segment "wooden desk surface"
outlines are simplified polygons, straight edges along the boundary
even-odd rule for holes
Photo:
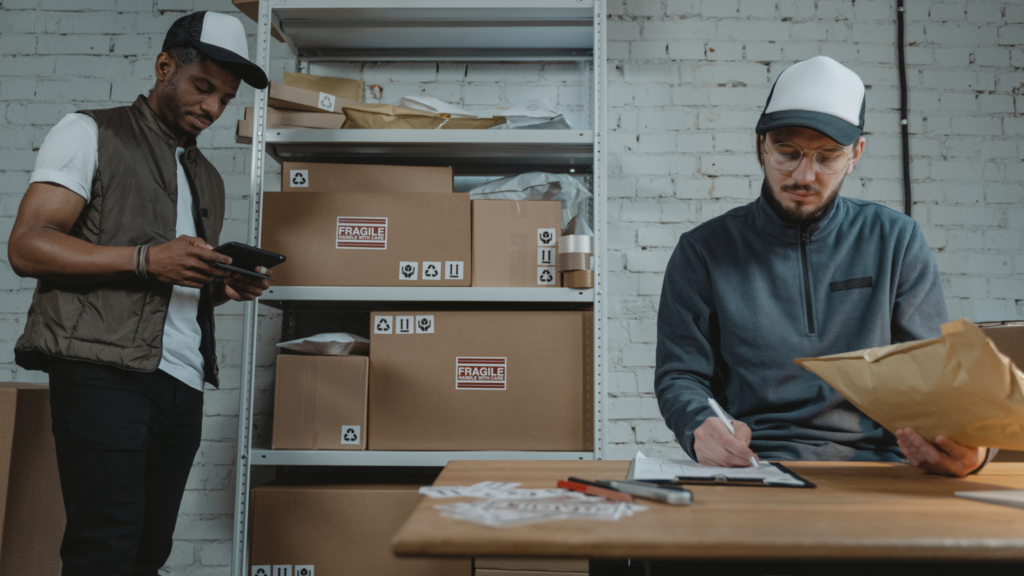
[[[522,556],[728,560],[787,559],[814,560],[866,559],[1024,561],[1024,510],[953,497],[954,490],[1024,489],[1024,463],[990,463],[981,474],[962,479],[928,475],[906,464],[786,463],[795,472],[819,487],[812,489],[709,486],[690,486],[696,502],[688,507],[675,507],[638,499],[649,509],[615,522],[566,520],[513,528],[495,529],[440,516],[433,506],[460,499],[425,499],[392,541],[396,554],[430,556]],[[483,481],[521,482],[525,488],[554,487],[556,481],[572,475],[588,479],[626,477],[629,462],[591,461],[544,462],[534,461],[452,461],[444,470],[434,485],[470,485]]]

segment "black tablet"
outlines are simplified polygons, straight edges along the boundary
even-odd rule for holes
[[[236,242],[229,242],[214,249],[214,251],[223,254],[232,258],[232,264],[228,265],[213,263],[212,265],[219,268],[245,274],[263,279],[275,280],[271,277],[255,272],[256,266],[262,266],[269,269],[285,261],[286,256]]]

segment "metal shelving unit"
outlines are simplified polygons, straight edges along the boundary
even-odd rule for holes
[[[478,131],[265,129],[267,93],[255,92],[248,243],[259,245],[265,153],[278,161],[298,161],[453,166],[457,176],[490,176],[541,170],[587,176],[594,196],[592,216],[595,236],[594,288],[585,290],[562,288],[272,287],[258,303],[247,303],[244,308],[232,566],[232,576],[246,575],[249,520],[248,513],[252,466],[443,466],[453,459],[568,460],[603,458],[604,448],[604,368],[606,207],[605,0],[260,0],[255,62],[269,70],[271,27],[275,28],[296,56],[297,70],[309,72],[311,66],[343,61],[576,62],[592,83],[583,89],[590,101],[584,130],[510,130]],[[306,451],[272,450],[253,444],[253,419],[259,303],[286,311],[286,319],[300,310],[367,310],[383,305],[442,305],[446,304],[567,309],[592,306],[594,310],[594,452],[462,451]]]

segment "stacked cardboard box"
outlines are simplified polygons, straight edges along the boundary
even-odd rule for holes
[[[472,225],[473,229],[472,246],[472,286],[482,287],[555,287],[561,285],[556,265],[556,250],[560,233],[561,203],[556,201],[477,200],[472,202]]]
[[[366,446],[366,407],[369,360],[366,356],[315,356],[281,355],[277,359],[272,441],[272,449],[349,450],[363,450]]]

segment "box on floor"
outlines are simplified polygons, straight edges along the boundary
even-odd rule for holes
[[[418,193],[422,192],[445,193],[453,193],[453,171],[451,167],[432,167],[315,163],[284,162],[281,167],[281,192],[353,192],[376,193]]]
[[[298,575],[305,566],[309,574],[325,576],[472,576],[470,558],[438,559],[396,558],[391,550],[391,540],[423,498],[418,492],[419,487],[431,483],[393,484],[382,483],[352,484],[291,485],[285,481],[255,488],[252,492],[252,519],[251,574],[257,574],[261,567],[269,576],[274,566],[289,566],[291,574]]]
[[[368,421],[368,448],[372,450],[593,450],[592,351],[592,311],[451,311],[413,312],[375,311],[371,316],[370,375]]]
[[[61,571],[59,552],[65,522],[65,518],[51,425],[48,387],[29,384],[0,383],[0,535],[0,575],[57,576]]]
[[[472,204],[473,234],[472,245],[473,261],[472,268],[473,272],[472,285],[476,287],[555,287],[561,285],[557,267],[557,247],[561,221],[561,203],[556,201],[476,200]]]
[[[469,286],[471,279],[471,230],[470,201],[467,194],[375,193],[310,193],[266,192],[264,196],[261,247],[287,256],[287,261],[273,269],[279,286]]]
[[[366,408],[369,359],[365,356],[306,356],[281,354],[277,359],[272,438],[272,449],[341,450],[363,450],[366,446]]]

